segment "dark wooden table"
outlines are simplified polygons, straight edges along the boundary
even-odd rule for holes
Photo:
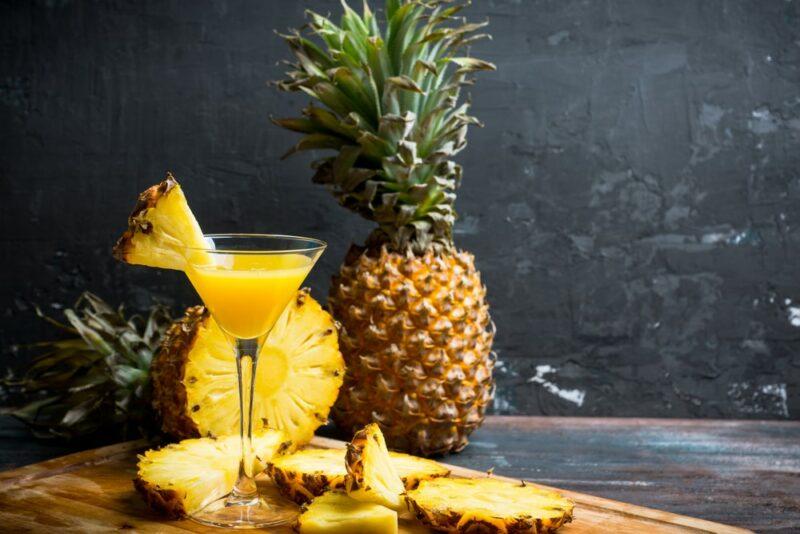
[[[761,532],[800,532],[800,422],[528,417],[489,417],[481,429],[474,434],[469,447],[462,453],[445,458],[449,463],[481,470],[492,468],[499,474],[532,480],[549,485],[749,528]],[[0,468],[6,469],[47,459],[86,447],[87,443],[68,445],[31,440],[19,423],[0,417]]]

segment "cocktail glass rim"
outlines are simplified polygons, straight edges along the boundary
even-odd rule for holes
[[[303,242],[313,245],[304,247],[277,249],[220,249],[215,246],[199,247],[184,247],[184,250],[222,254],[255,254],[259,255],[270,254],[303,253],[308,253],[325,249],[328,245],[326,242],[319,239],[287,234],[251,233],[207,233],[202,235],[206,239],[226,239],[235,238],[248,239],[281,240]]]

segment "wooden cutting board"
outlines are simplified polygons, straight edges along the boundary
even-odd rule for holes
[[[147,445],[142,441],[133,441],[74,454],[0,473],[0,532],[77,532],[84,533],[117,531],[165,533],[194,532],[220,532],[220,530],[200,525],[189,520],[165,521],[147,508],[134,490],[131,481],[135,474],[136,454]],[[742,533],[750,531],[694,518],[622,503],[575,492],[557,490],[576,502],[573,522],[560,529],[558,533],[571,534],[594,532],[637,533],[711,532],[720,533]],[[408,534],[429,532],[411,520],[401,520],[401,533]],[[318,437],[311,444],[327,448],[344,448],[344,442]],[[473,478],[487,476],[481,472],[450,466],[454,475]],[[277,491],[265,476],[259,483],[263,492]],[[291,529],[287,527],[271,530],[283,534],[291,533]]]

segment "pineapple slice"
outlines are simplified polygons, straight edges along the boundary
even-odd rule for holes
[[[305,290],[301,290],[279,318],[260,352],[256,373],[253,406],[253,432],[268,428],[283,430],[295,446],[307,443],[321,424],[325,423],[343,380],[344,362],[339,350],[335,322]],[[171,327],[152,366],[154,407],[161,414],[163,431],[179,438],[202,436],[219,436],[239,433],[239,404],[234,353],[228,341],[205,308],[198,306],[188,309],[184,318]]]
[[[539,489],[524,483],[517,484],[491,479],[467,479],[439,478],[421,482],[417,489],[409,491],[406,496],[410,508],[419,520],[434,529],[452,533],[482,532],[513,533],[550,533],[571,520],[574,504],[556,492]]]
[[[128,220],[128,228],[119,239],[113,250],[114,257],[127,263],[177,270],[185,270],[187,264],[185,257],[186,248],[206,248],[206,242],[200,227],[190,209],[180,186],[171,173],[167,173],[166,179],[160,183],[149,188],[139,195],[138,201]]]
[[[344,464],[345,451],[340,449],[328,449],[310,448],[276,458],[269,462],[266,470],[284,496],[300,504],[306,503],[329,490],[344,490],[347,472]],[[420,458],[401,453],[389,452],[392,463],[407,490],[416,488],[421,480],[449,475],[449,469],[434,461]]]
[[[347,446],[345,457],[345,464],[347,472],[345,483],[346,490],[349,495],[357,500],[379,504],[397,511],[405,509],[403,498],[405,488],[391,460],[382,432],[377,424],[371,423],[366,426],[355,434],[352,440]]]
[[[306,506],[303,512],[298,518],[295,528],[300,534],[350,534],[359,533],[382,534],[398,534],[398,520],[396,512],[378,504],[362,502],[354,499],[343,493],[335,492],[329,492],[313,500],[311,504]]]
[[[137,476],[134,480],[134,486],[150,507],[171,518],[178,518],[193,514],[209,503],[231,492],[237,477],[241,448],[240,436],[236,435],[217,439],[213,438],[190,439],[158,449],[149,450],[139,457]],[[265,462],[287,450],[289,444],[283,431],[267,430],[254,435],[252,440],[256,458],[253,472],[261,472],[265,466]]]

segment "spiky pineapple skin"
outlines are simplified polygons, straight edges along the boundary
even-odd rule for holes
[[[353,247],[332,284],[328,302],[333,314],[341,325],[340,344],[347,368],[344,384],[332,413],[337,426],[350,433],[373,421],[379,422],[390,448],[427,456],[459,451],[467,445],[469,434],[482,423],[487,406],[494,394],[492,344],[494,333],[483,286],[472,255],[461,251],[437,253],[430,251],[422,255],[394,253],[382,248],[378,253]]]
[[[356,432],[351,441],[347,443],[345,457],[345,463],[347,471],[347,475],[345,479],[345,490],[349,493],[362,489],[368,489],[364,475],[364,451],[369,435],[366,428]]]
[[[183,381],[187,357],[197,337],[196,333],[199,326],[209,319],[211,313],[203,306],[195,306],[187,309],[183,317],[174,323],[169,329],[160,350],[151,367],[151,375],[153,383],[153,407],[160,416],[162,424],[162,431],[179,439],[199,437],[198,427],[187,411],[187,393]]]
[[[532,521],[520,520],[505,522],[499,519],[490,517],[455,517],[449,513],[443,513],[431,512],[423,509],[415,503],[409,503],[412,513],[420,522],[427,525],[436,531],[457,534],[551,534],[572,518],[556,524],[546,524],[539,520]]]
[[[138,477],[133,480],[134,487],[147,505],[149,507],[167,518],[174,519],[184,518],[187,514],[182,501],[176,491],[172,490],[163,489]]]
[[[118,240],[112,251],[112,255],[119,261],[127,262],[133,251],[134,246],[133,239],[137,232],[145,234],[151,233],[152,229],[148,221],[145,220],[140,216],[148,210],[156,207],[159,201],[167,195],[179,185],[172,174],[168,172],[166,176],[165,180],[148,188],[140,194],[129,218],[129,227]]]

